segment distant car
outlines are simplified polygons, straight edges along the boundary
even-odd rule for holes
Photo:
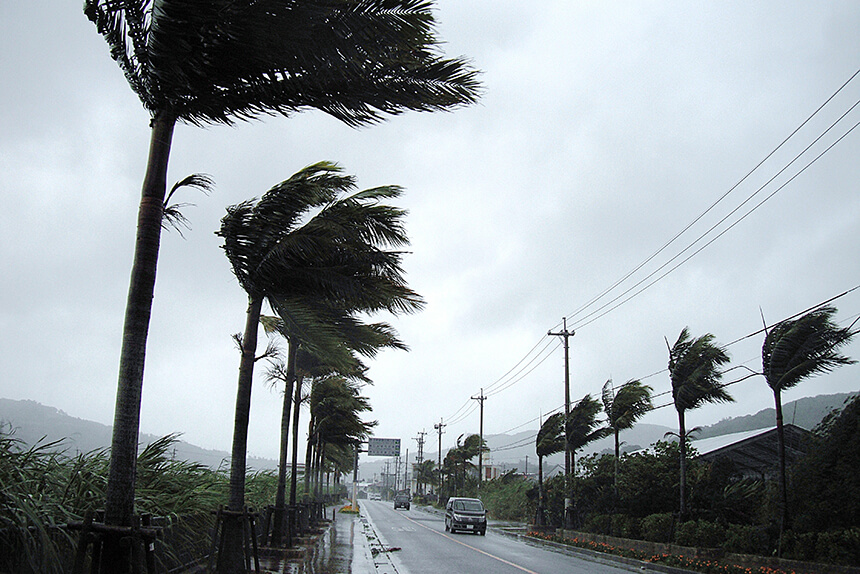
[[[381,500],[381,494],[377,492],[370,492],[368,496],[369,500]]]
[[[394,509],[400,508],[404,508],[409,511],[410,507],[410,497],[406,494],[397,494],[394,498]]]
[[[481,535],[486,535],[487,523],[486,510],[481,501],[475,498],[469,498],[455,497],[449,499],[446,506],[445,523],[445,530],[453,533],[457,531],[462,531],[475,532]]]

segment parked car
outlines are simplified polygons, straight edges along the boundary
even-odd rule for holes
[[[446,506],[445,523],[445,530],[453,533],[457,531],[462,531],[475,532],[481,535],[486,535],[487,521],[486,510],[482,503],[479,499],[473,498],[454,497],[449,499]]]
[[[394,509],[403,508],[409,511],[410,507],[410,499],[409,495],[405,494],[397,494],[394,498]]]

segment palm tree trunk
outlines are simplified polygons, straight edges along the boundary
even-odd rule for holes
[[[614,465],[614,509],[617,513],[619,498],[618,488],[619,474],[620,444],[619,434],[620,436],[620,430],[616,428],[614,431],[615,452]]]
[[[247,440],[250,412],[253,371],[256,354],[260,315],[264,298],[260,295],[249,294],[249,303],[246,315],[246,322],[242,340],[242,352],[240,362],[237,395],[235,408],[228,509],[233,513],[226,516],[223,522],[222,552],[219,554],[217,572],[222,573],[244,572],[242,517],[240,513],[244,510]]]
[[[288,460],[288,449],[292,400],[295,371],[295,362],[297,357],[298,345],[290,340],[289,347],[287,369],[287,380],[285,388],[281,422],[281,438],[278,479],[273,517],[272,546],[279,546],[282,542],[283,534],[283,525],[286,507],[286,471]]]
[[[112,439],[109,473],[105,503],[105,524],[130,527],[133,521],[135,480],[142,390],[146,347],[156,276],[165,193],[167,168],[175,123],[174,116],[162,113],[153,118],[148,162],[143,183],[139,208],[134,258],[131,274],[125,314]],[[114,572],[126,572],[130,566],[128,553],[121,550],[118,544],[105,544],[103,564],[110,564]]]
[[[538,492],[539,496],[538,505],[538,511],[536,519],[536,524],[539,526],[545,526],[545,496],[543,478],[543,472],[542,463],[543,457],[539,455],[538,458],[538,485],[539,489]]]
[[[314,431],[315,423],[314,413],[311,411],[308,429],[308,438],[306,446],[304,485],[304,491],[307,496],[311,493],[311,486],[313,477],[311,471],[314,467],[315,456],[315,447],[316,443],[315,439],[316,435]]]
[[[784,424],[781,400],[781,394],[779,390],[774,390],[778,444],[779,466],[779,473],[778,480],[779,484],[780,518],[780,534],[778,548],[778,556],[781,556],[781,549],[784,532],[789,528],[789,522],[787,492],[786,463],[785,447]]]
[[[298,440],[302,382],[301,378],[297,377],[294,392],[294,401],[295,411],[293,416],[292,427],[293,441],[291,459],[291,483],[289,504],[294,507],[297,502],[297,488]],[[305,468],[305,474],[309,470]]]
[[[679,487],[680,503],[679,522],[683,522],[686,517],[686,441],[685,418],[683,409],[678,411],[679,421],[679,438],[680,460],[680,474]]]

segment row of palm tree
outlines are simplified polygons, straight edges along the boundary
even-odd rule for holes
[[[488,450],[485,443],[478,434],[470,434],[463,439],[464,435],[460,435],[456,441],[456,446],[448,451],[442,463],[440,472],[442,483],[446,488],[446,492],[451,496],[462,495],[466,486],[467,476],[476,466],[470,461],[477,456],[481,456]]]
[[[548,456],[565,450],[566,435],[570,445],[571,460],[569,464],[572,474],[576,473],[575,453],[594,441],[615,434],[616,458],[620,447],[619,436],[620,431],[628,428],[651,407],[651,388],[637,380],[629,381],[615,392],[610,379],[603,387],[603,404],[588,393],[570,409],[566,423],[564,413],[553,413],[542,423],[537,435],[535,445],[538,458],[538,507],[535,520],[537,525],[541,526],[545,525],[546,494],[543,484],[543,459]],[[602,410],[606,413],[606,421],[597,418]],[[615,488],[617,494],[618,469],[616,465]]]
[[[833,321],[837,310],[831,306],[821,306],[797,317],[784,320],[771,327],[764,327],[765,337],[762,349],[762,372],[752,371],[746,378],[762,374],[774,394],[779,454],[779,468],[780,516],[781,532],[788,528],[789,519],[786,477],[786,466],[781,394],[810,376],[828,372],[839,366],[856,362],[839,353],[839,349],[848,344],[857,333],[852,326],[841,328]],[[654,408],[651,399],[652,388],[636,380],[630,380],[615,391],[610,379],[603,387],[602,397],[605,426],[597,419],[601,406],[588,394],[572,408],[566,426],[563,413],[553,414],[543,422],[536,438],[536,448],[539,464],[539,487],[538,524],[543,524],[545,503],[542,480],[542,458],[564,450],[566,431],[574,452],[596,439],[615,434],[615,498],[618,498],[618,466],[620,462],[619,431],[630,429],[638,419]],[[685,326],[674,344],[667,342],[673,402],[679,421],[680,476],[679,481],[679,517],[683,522],[688,512],[686,479],[688,432],[686,425],[686,412],[708,403],[730,402],[734,400],[721,381],[730,357],[710,333],[694,338]]]
[[[475,102],[480,91],[476,73],[463,59],[445,57],[438,51],[432,0],[344,0],[336,2],[281,0],[215,0],[203,3],[186,0],[84,0],[84,13],[108,43],[111,55],[151,117],[150,151],[141,193],[134,258],[127,301],[118,382],[105,523],[126,528],[133,524],[135,471],[145,356],[165,204],[168,161],[176,122],[198,125],[228,124],[265,115],[289,115],[307,109],[319,109],[351,126],[367,125],[407,110],[424,111],[448,110]],[[256,286],[249,293],[249,314],[241,344],[243,356],[237,403],[247,405],[258,315],[262,297]],[[129,571],[129,559],[118,543],[106,545],[104,562],[119,572]],[[237,415],[234,451],[243,451],[243,420]],[[237,208],[236,223],[250,206]],[[231,496],[231,507],[237,507],[240,496]],[[237,493],[242,479],[235,476]],[[243,460],[235,460],[238,472]]]
[[[261,198],[229,207],[218,235],[224,239],[224,250],[249,301],[245,331],[238,339],[241,351],[232,456],[231,489],[228,509],[234,520],[225,521],[219,571],[229,572],[242,568],[242,524],[239,519],[244,507],[244,484],[251,388],[254,366],[257,360],[257,339],[264,301],[278,316],[268,321],[290,344],[284,379],[294,385],[293,407],[302,404],[302,379],[308,375],[312,379],[310,437],[305,477],[307,486],[312,472],[322,466],[326,444],[341,440],[354,444],[367,436],[372,425],[361,422],[357,414],[370,408],[345,377],[364,378],[364,368],[354,353],[373,354],[378,347],[400,345],[390,327],[384,324],[366,325],[355,316],[374,312],[407,313],[422,309],[423,299],[406,285],[401,265],[402,252],[396,250],[409,242],[402,221],[406,213],[381,202],[398,197],[402,190],[394,185],[353,192],[355,180],[333,164],[323,162],[307,167],[265,193]],[[296,504],[298,408],[293,409],[292,479],[289,504]]]

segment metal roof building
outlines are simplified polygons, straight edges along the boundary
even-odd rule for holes
[[[776,478],[779,466],[777,428],[772,428],[752,430],[692,441],[692,445],[698,452],[701,459],[706,461],[724,457],[734,462],[738,471],[746,477],[759,478]],[[811,432],[792,424],[785,424],[786,461],[789,466],[805,453],[807,439]]]

